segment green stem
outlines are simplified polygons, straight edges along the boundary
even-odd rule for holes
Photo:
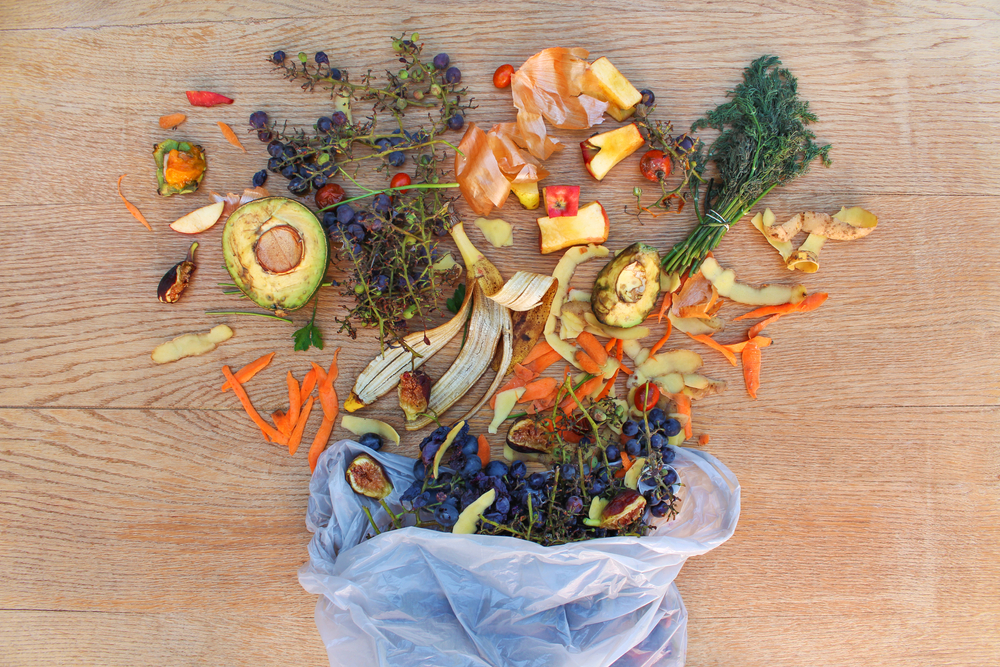
[[[291,324],[292,320],[275,315],[266,313],[261,313],[246,311],[204,311],[205,314],[214,315],[243,315],[267,318],[281,321],[286,323]]]
[[[363,510],[368,520],[376,535],[380,535],[381,533],[374,521],[374,520],[367,506],[363,506]]]

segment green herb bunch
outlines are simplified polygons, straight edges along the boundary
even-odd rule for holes
[[[692,131],[711,128],[721,131],[704,156],[699,147],[691,160],[700,163],[707,159],[716,163],[722,183],[717,192],[709,188],[703,214],[698,208],[700,179],[691,179],[690,188],[699,224],[686,240],[675,245],[662,261],[665,271],[696,272],[709,251],[716,247],[729,227],[747,214],[756,203],[776,187],[786,184],[806,172],[811,162],[818,157],[828,167],[830,146],[815,143],[815,134],[806,126],[818,120],[806,101],[799,98],[796,79],[787,69],[779,68],[780,60],[775,56],[761,56],[744,70],[743,82],[727,94],[732,99],[711,111],[692,125]]]

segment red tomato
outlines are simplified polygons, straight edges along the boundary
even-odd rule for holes
[[[503,89],[509,87],[511,83],[511,78],[514,72],[513,66],[509,64],[505,64],[498,67],[493,76],[493,82],[496,88]]]
[[[657,181],[665,178],[669,176],[672,170],[672,164],[669,157],[659,150],[650,150],[645,153],[640,161],[640,170],[644,177],[651,181]]]
[[[411,184],[411,179],[409,175],[401,172],[394,175],[390,182],[390,187],[394,188],[398,188],[408,186]]]
[[[648,382],[637,387],[633,400],[636,408],[643,412],[647,412],[655,407],[660,397],[660,393],[659,388],[654,384]]]

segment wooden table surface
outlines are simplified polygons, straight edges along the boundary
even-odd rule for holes
[[[582,46],[611,59],[634,83],[657,91],[658,115],[685,127],[739,80],[742,67],[764,52],[780,54],[819,117],[817,136],[834,144],[832,169],[819,168],[764,201],[779,215],[860,205],[880,215],[879,229],[863,241],[826,244],[819,274],[795,277],[831,296],[824,308],[773,327],[775,344],[765,351],[760,401],[747,399],[738,369],[685,339],[672,342],[704,353],[707,374],[730,381],[730,392],[695,404],[695,431],[712,435],[707,449],[735,471],[743,486],[742,521],[729,543],[687,564],[677,580],[689,612],[689,665],[994,665],[1000,663],[1000,335],[1000,179],[1000,12],[994,0],[881,2],[784,0],[768,10],[749,2],[620,3],[482,2],[388,3],[378,9],[294,0],[232,3],[139,1],[120,3],[7,0],[0,10],[0,665],[324,665],[328,660],[312,619],[316,600],[296,582],[310,536],[304,525],[309,470],[303,451],[293,458],[264,443],[231,394],[219,392],[221,364],[238,366],[275,349],[275,362],[247,387],[261,412],[284,407],[281,378],[342,347],[341,397],[376,349],[370,332],[353,342],[333,332],[344,303],[329,289],[319,300],[327,350],[293,353],[289,325],[203,313],[244,304],[221,294],[220,227],[204,233],[201,267],[188,294],[173,307],[156,302],[155,286],[166,269],[182,257],[189,241],[166,224],[207,200],[207,191],[241,190],[266,160],[262,145],[247,138],[247,156],[224,142],[215,123],[223,119],[241,132],[253,109],[306,125],[330,108],[325,95],[304,93],[272,72],[265,59],[272,50],[325,52],[355,72],[391,66],[388,36],[417,29],[430,52],[448,51],[480,105],[468,118],[486,126],[515,118],[509,97],[489,83],[493,69],[549,46]],[[569,148],[550,160],[551,183],[580,183],[585,200],[599,198],[612,213],[612,249],[640,238],[666,249],[691,229],[689,213],[638,223],[621,212],[638,180],[635,155],[598,184],[583,172],[575,145],[586,132],[557,132]],[[198,195],[158,198],[150,147],[169,136],[203,143],[211,167]],[[747,281],[792,279],[746,220],[730,231],[715,255]],[[514,248],[497,250],[474,238],[508,277],[516,269],[552,270],[557,257],[537,255],[534,217],[512,199],[500,214],[516,225]],[[155,367],[148,354],[157,343],[224,321],[236,337],[207,356]],[[234,105],[200,110],[187,105],[185,89],[217,90],[237,98]],[[125,173],[124,190],[154,224],[150,234],[128,215],[115,193],[115,180]],[[157,117],[179,110],[190,118],[177,132],[160,130]],[[394,400],[389,397],[370,412],[400,424]],[[411,455],[419,438],[408,434],[400,450]],[[430,365],[439,373],[455,350]]]

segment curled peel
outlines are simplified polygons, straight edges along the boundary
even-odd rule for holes
[[[730,269],[723,269],[713,257],[705,257],[700,269],[701,273],[718,290],[718,294],[739,303],[750,305],[779,305],[787,303],[798,303],[806,297],[806,288],[801,285],[790,286],[786,285],[768,285],[760,288],[756,288],[744,283],[737,282],[735,272]]]
[[[526,154],[519,146],[525,143],[516,125],[510,123],[496,125],[486,134],[474,123],[470,123],[456,153],[455,166],[456,179],[463,195],[473,211],[485,217],[494,207],[502,206],[514,185],[535,183],[549,174],[531,155]]]
[[[555,280],[553,276],[542,275],[524,271],[517,271],[503,286],[497,293],[489,297],[501,305],[518,312],[528,311],[539,305],[548,290]]]

